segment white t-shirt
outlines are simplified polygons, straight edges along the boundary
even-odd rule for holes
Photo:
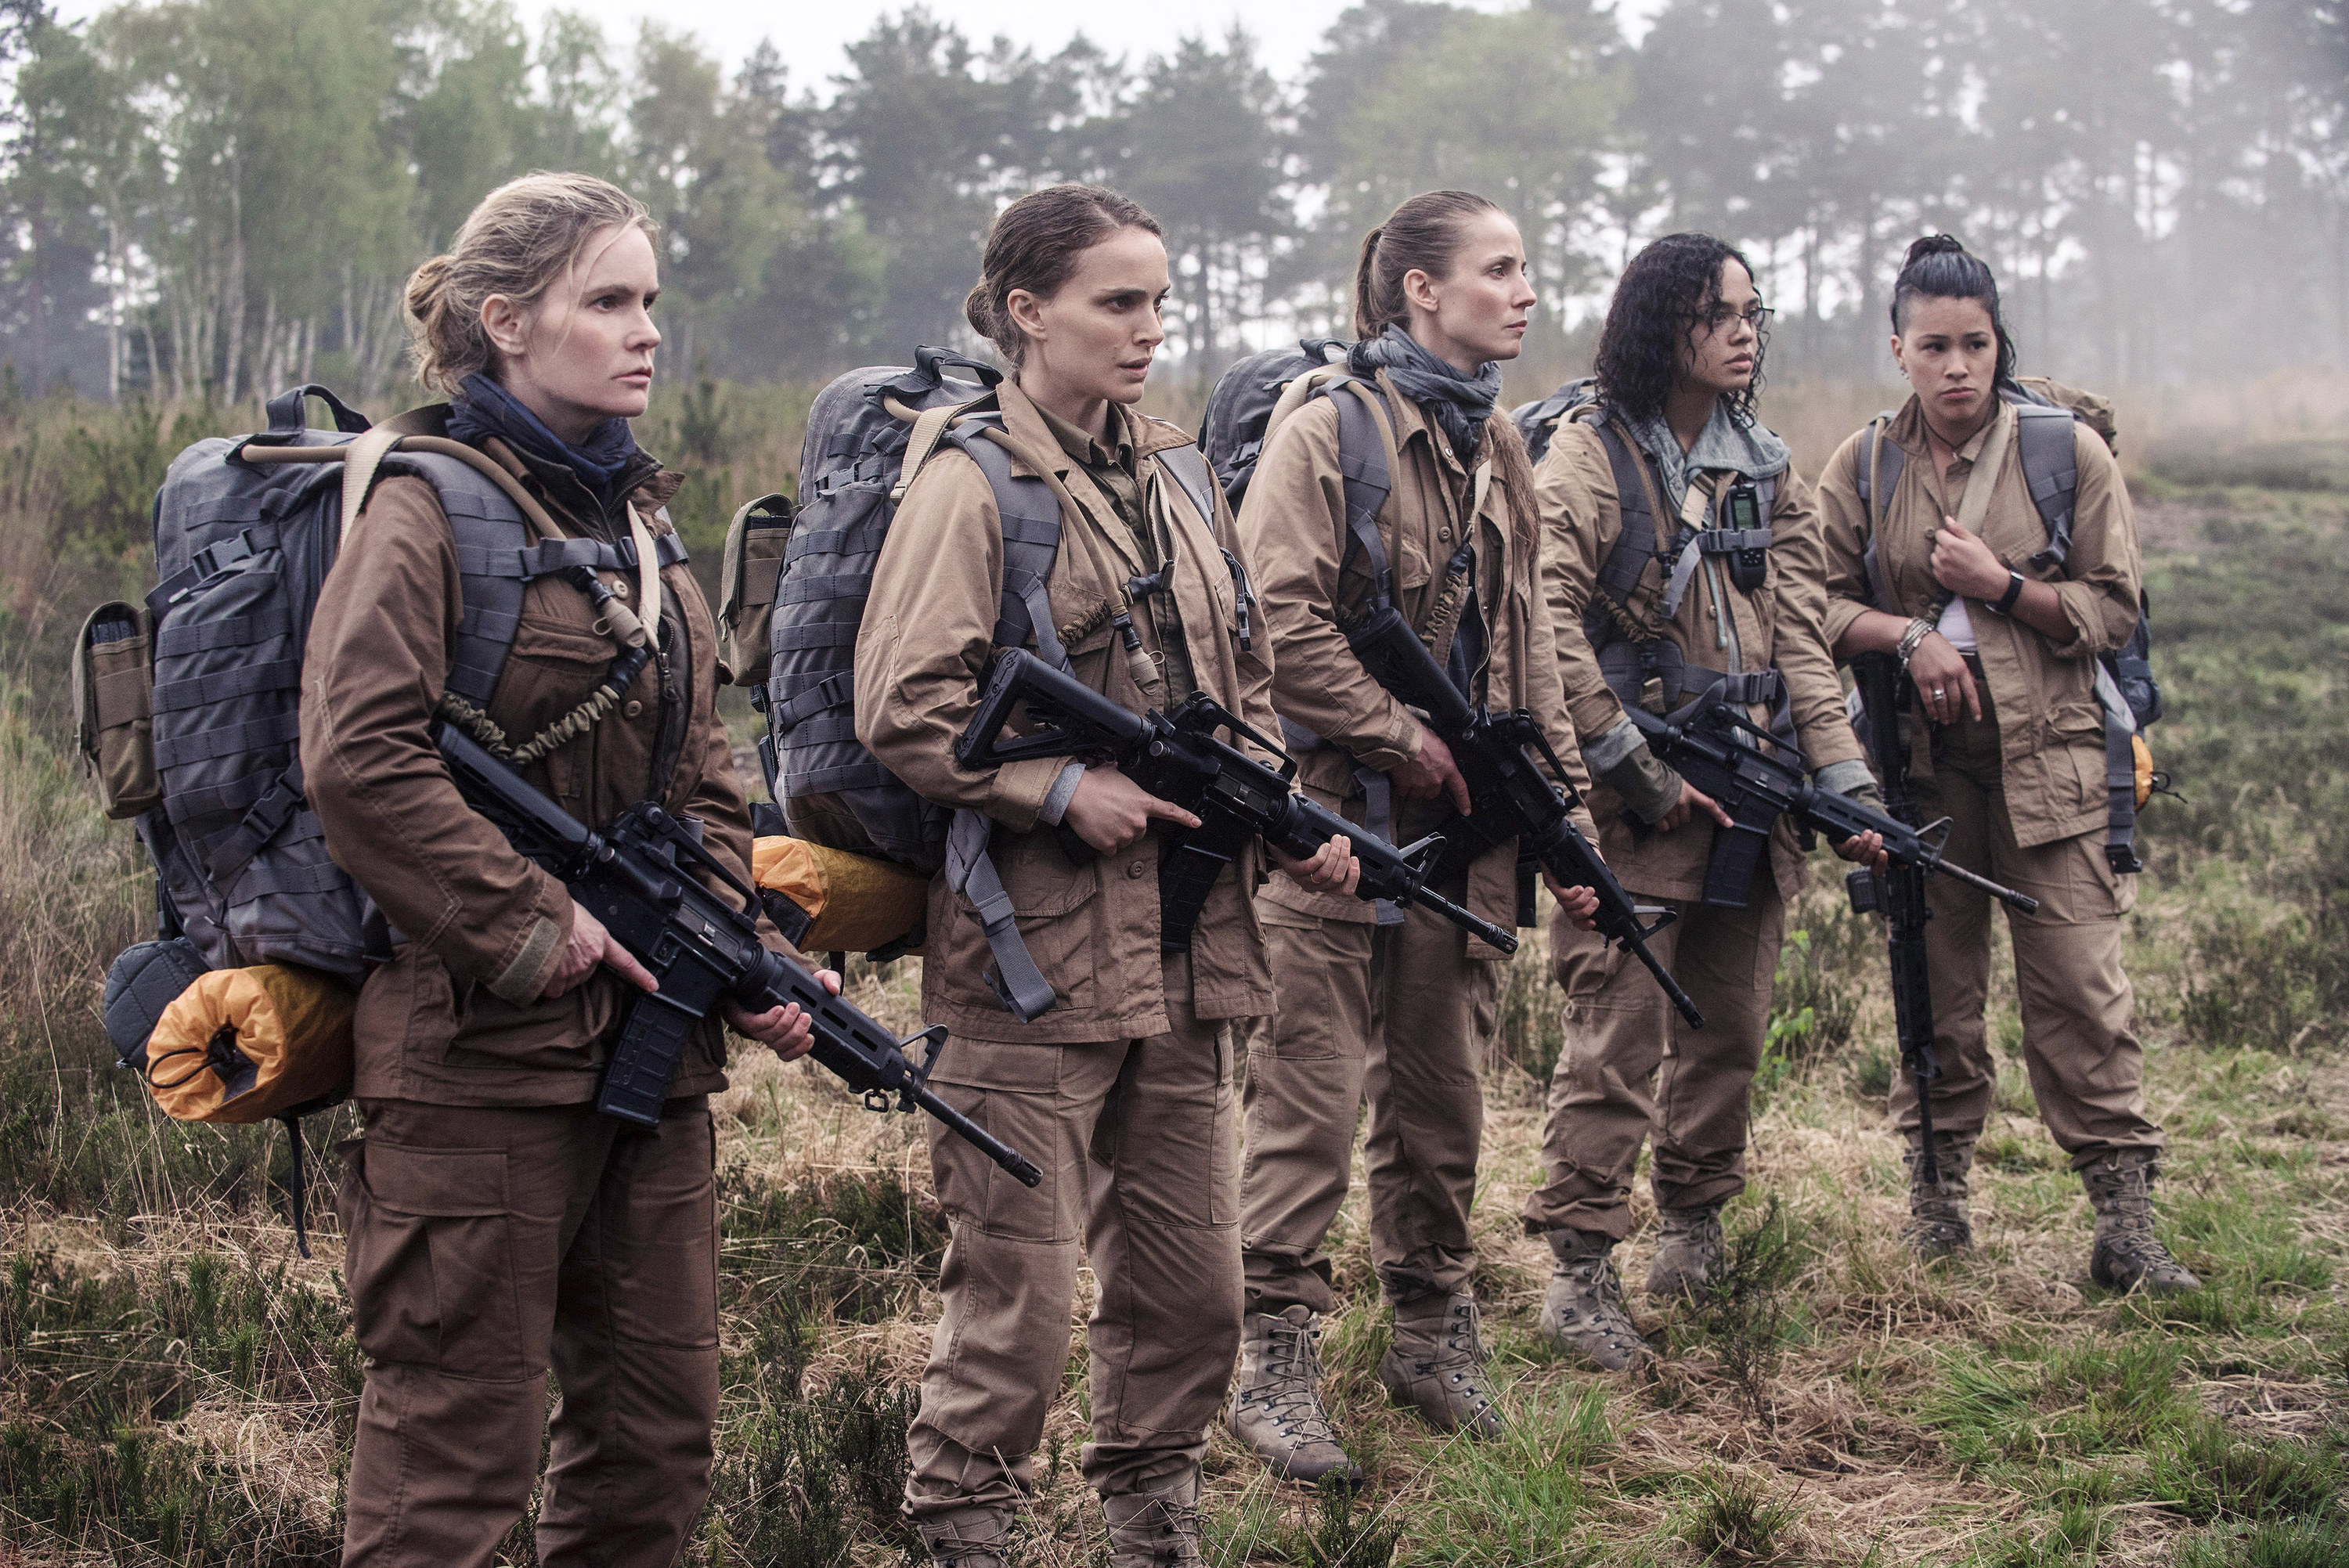
[[[1940,634],[1961,654],[1973,654],[1978,652],[1978,643],[1965,600],[1962,596],[1952,596],[1940,614],[1937,627]]]

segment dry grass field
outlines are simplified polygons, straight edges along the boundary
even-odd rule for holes
[[[1226,1437],[1208,1455],[1211,1558],[1222,1564],[2104,1564],[2349,1568],[2349,383],[2312,375],[2255,387],[2122,399],[2170,715],[2151,738],[2187,797],[2147,812],[2152,862],[2128,934],[2153,1104],[2173,1143],[2161,1200],[2164,1235],[2209,1286],[2167,1304],[2109,1296],[2086,1280],[2088,1205],[2033,1111],[2010,980],[1993,987],[1991,1026],[2006,1057],[1979,1169],[1976,1252],[1928,1268],[1902,1250],[1903,1174],[1883,1108],[1894,1060],[1878,929],[1842,910],[1830,861],[1790,924],[1729,1277],[1702,1305],[1634,1310],[1664,1357],[1651,1376],[1604,1377],[1555,1358],[1533,1330],[1549,1259],[1514,1218],[1538,1170],[1541,1081],[1558,1047],[1556,993],[1536,941],[1510,970],[1489,1065],[1479,1284],[1513,1429],[1489,1445],[1436,1439],[1388,1406],[1373,1372],[1384,1341],[1358,1191],[1338,1235],[1345,1301],[1324,1344],[1330,1401],[1371,1484],[1352,1501],[1273,1484]],[[103,965],[148,919],[146,882],[126,829],[104,821],[62,753],[64,645],[87,603],[140,583],[145,500],[171,449],[209,428],[250,428],[249,410],[140,412],[50,403],[0,407],[0,1563],[331,1563],[344,1463],[360,1380],[328,1215],[307,1263],[294,1254],[279,1133],[171,1124],[111,1061],[94,1009]],[[743,1057],[719,1103],[726,1394],[717,1486],[690,1560],[797,1568],[908,1561],[894,1506],[945,1235],[911,1119],[871,1115],[814,1068]],[[647,444],[696,470],[694,543],[796,463],[801,392],[713,387],[657,408]],[[1074,1471],[1084,1429],[1081,1347],[1054,1411],[1022,1560],[1061,1568],[1102,1561],[1096,1511]],[[1868,387],[1782,396],[1770,408],[1811,470],[1883,393]],[[851,977],[866,1006],[912,1027],[912,964]],[[323,1192],[356,1119],[347,1108],[308,1124]],[[1625,1273],[1641,1277],[1652,1240],[1645,1193]],[[510,1562],[532,1562],[526,1527],[509,1540]]]

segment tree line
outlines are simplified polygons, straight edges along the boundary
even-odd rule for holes
[[[43,0],[0,0],[0,358],[27,389],[233,397],[311,377],[373,394],[400,374],[400,282],[493,184],[533,167],[594,170],[641,194],[663,224],[670,363],[740,378],[803,377],[965,335],[959,310],[992,211],[1022,189],[1071,177],[1117,185],[1160,215],[1175,267],[1169,346],[1199,376],[1279,333],[1343,328],[1358,237],[1403,195],[1443,184],[1483,191],[1519,220],[1544,304],[1536,356],[1565,362],[1630,251],[1662,232],[1702,227],[1744,245],[1778,315],[1774,369],[1809,375],[1866,375],[1879,366],[1889,284],[1909,238],[1946,227],[1994,261],[2032,363],[2103,383],[2251,376],[2286,365],[2349,361],[2349,3],[2328,0],[1668,0],[1637,44],[1597,0],[1535,0],[1498,15],[1430,0],[1371,0],[1343,13],[1297,80],[1278,79],[1239,30],[1133,61],[1076,36],[1053,52],[975,38],[920,5],[878,20],[824,81],[795,83],[769,43],[730,72],[698,40],[647,20],[632,40],[557,10],[533,34],[504,0],[127,0],[82,25],[61,24]]]

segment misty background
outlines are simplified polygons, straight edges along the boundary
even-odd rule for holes
[[[820,69],[793,68],[771,43],[735,52],[651,20],[613,29],[591,14],[481,0],[148,0],[63,16],[39,0],[0,0],[0,373],[26,392],[239,397],[303,378],[375,396],[401,374],[400,283],[492,185],[533,167],[591,170],[636,191],[664,225],[666,364],[733,380],[804,380],[927,343],[968,342],[959,311],[991,213],[1020,191],[1062,178],[1114,184],[1161,217],[1174,262],[1171,374],[1202,383],[1237,353],[1300,332],[1341,328],[1358,237],[1404,195],[1444,184],[1484,191],[1518,219],[1542,298],[1524,377],[1579,372],[1615,275],[1640,242],[1677,229],[1708,229],[1745,248],[1776,319],[1773,378],[1883,378],[1886,294],[1908,242],[1936,228],[1957,232],[1997,266],[2027,369],[2103,386],[2245,381],[2280,369],[2349,366],[2349,4],[2324,0],[1642,0],[1629,15],[1589,0],[1539,0],[1498,12],[1420,0],[1372,0],[1340,13],[1299,67],[1274,71],[1245,32],[1191,34],[1163,53],[1113,52],[1080,34],[1036,44],[971,34],[947,6],[885,12]]]

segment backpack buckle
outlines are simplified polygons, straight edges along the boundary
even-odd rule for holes
[[[192,552],[190,564],[197,570],[200,582],[205,581],[243,562],[256,553],[251,543],[246,531]]]

